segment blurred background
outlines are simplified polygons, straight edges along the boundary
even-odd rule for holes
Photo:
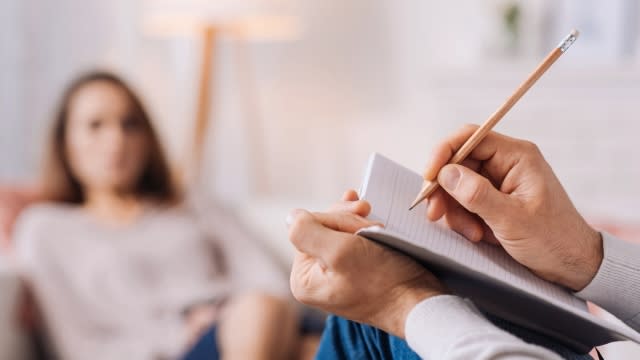
[[[379,152],[419,172],[436,142],[465,123],[480,123],[495,110],[549,50],[574,27],[582,32],[578,41],[507,116],[495,130],[538,143],[578,207],[594,223],[640,241],[640,172],[638,138],[640,127],[640,0],[460,0],[450,1],[412,0],[252,0],[215,1],[121,0],[103,1],[71,0],[1,0],[0,9],[0,181],[7,184],[29,184],[36,180],[45,137],[55,106],[66,84],[81,71],[99,68],[118,72],[132,83],[147,104],[175,165],[185,164],[197,151],[203,160],[193,167],[201,180],[198,190],[246,214],[246,222],[261,233],[284,267],[290,263],[292,251],[285,237],[284,218],[290,207],[325,208],[346,189],[358,187],[370,152]],[[614,344],[605,348],[607,358],[632,358],[640,355],[635,345]],[[196,128],[205,131],[204,136],[193,135]]]

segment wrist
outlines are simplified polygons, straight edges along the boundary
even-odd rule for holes
[[[390,294],[392,297],[386,312],[381,314],[384,324],[381,329],[397,337],[405,339],[405,328],[406,320],[410,312],[420,303],[435,296],[444,295],[450,293],[438,282],[438,286],[433,286],[433,279],[423,281],[420,286],[406,285],[397,288]],[[428,283],[428,287],[423,285]]]
[[[576,248],[578,255],[574,256],[576,260],[573,269],[567,273],[572,275],[565,283],[566,286],[575,291],[579,291],[585,288],[593,279],[596,275],[601,265],[604,256],[602,235],[597,231],[588,225],[583,237],[583,241],[577,242],[582,245]]]

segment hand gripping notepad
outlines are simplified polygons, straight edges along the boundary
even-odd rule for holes
[[[456,294],[470,299],[483,311],[521,326],[549,336],[577,351],[585,353],[596,346],[619,340],[631,340],[640,343],[640,334],[624,324],[601,319],[588,312],[586,302],[576,297],[568,290],[538,277],[510,257],[501,247],[482,242],[472,243],[439,223],[429,222],[426,217],[427,202],[422,203],[410,212],[408,208],[423,183],[421,176],[378,154],[372,154],[359,196],[373,206],[369,219],[383,223],[384,227],[371,227],[360,230],[357,234],[400,251],[418,260],[434,273]]]

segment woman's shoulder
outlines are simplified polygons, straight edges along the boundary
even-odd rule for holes
[[[13,231],[13,240],[17,255],[28,263],[33,263],[41,260],[43,256],[46,257],[50,255],[50,244],[62,235],[65,227],[65,223],[72,219],[71,215],[77,208],[69,205],[53,203],[41,203],[30,206],[22,211],[15,224]]]
[[[15,236],[19,238],[28,235],[32,235],[50,231],[53,228],[57,228],[72,215],[78,211],[76,206],[57,203],[40,203],[29,206],[21,212],[15,223],[14,232]]]
[[[55,222],[62,218],[66,218],[70,215],[78,211],[78,206],[68,204],[49,202],[44,202],[29,206],[24,210],[21,213],[18,219],[19,222],[34,223],[38,224],[42,223]]]

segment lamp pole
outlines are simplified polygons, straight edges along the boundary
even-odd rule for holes
[[[211,125],[213,116],[211,113],[212,97],[215,91],[214,87],[215,83],[214,78],[216,64],[215,59],[216,42],[218,34],[218,29],[212,25],[205,25],[201,31],[201,59],[198,89],[197,106],[194,130],[194,141],[192,151],[192,162],[193,175],[192,181],[197,181],[201,175],[202,167],[202,160],[207,132]]]

